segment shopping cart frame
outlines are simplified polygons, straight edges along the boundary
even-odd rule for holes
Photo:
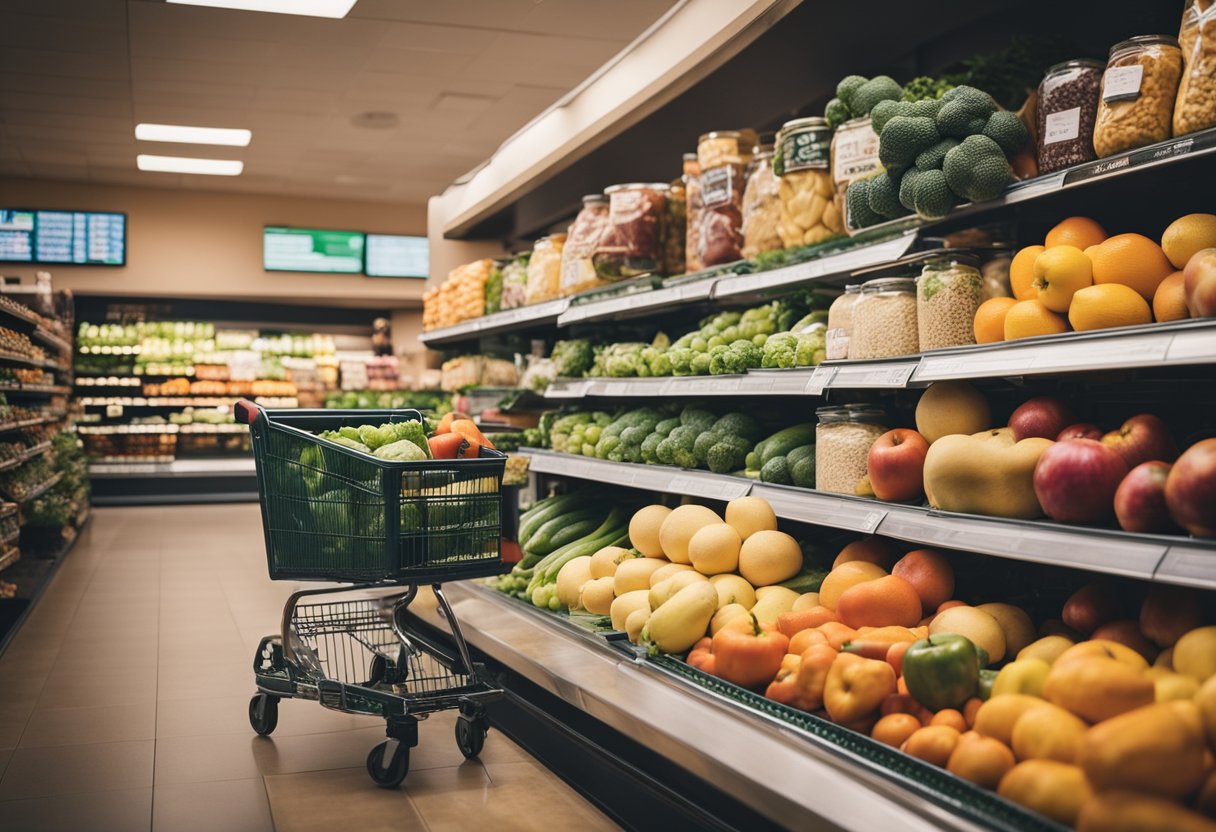
[[[370,461],[378,470],[389,470],[385,487],[384,558],[372,557],[376,580],[361,580],[336,568],[310,578],[344,584],[293,591],[285,603],[278,633],[261,638],[253,663],[257,690],[249,704],[249,721],[257,734],[268,737],[278,725],[278,701],[288,698],[315,700],[328,709],[385,719],[387,739],[370,750],[366,766],[373,781],[385,788],[396,788],[408,773],[410,749],[418,743],[417,724],[439,710],[460,709],[454,732],[458,747],[467,759],[478,757],[488,732],[485,704],[503,695],[482,664],[473,662],[458,621],[441,587],[444,580],[499,574],[504,568],[502,550],[513,546],[517,521],[509,491],[503,496],[496,535],[502,534],[493,560],[481,549],[471,558],[453,556],[447,547],[432,559],[418,562],[417,551],[430,554],[431,548],[401,545],[400,506],[429,500],[452,503],[479,501],[484,513],[487,493],[457,490],[455,496],[431,485],[426,498],[401,491],[406,473],[431,484],[458,465],[468,466],[449,480],[460,485],[464,469],[473,472],[471,482],[484,483],[487,470],[497,470],[499,492],[505,455],[483,449],[481,460],[432,462],[438,473],[428,471],[426,463]],[[275,478],[269,467],[284,460],[270,457],[264,445],[273,431],[283,432],[296,448],[313,444],[362,462],[367,455],[319,438],[309,431],[361,424],[423,419],[417,411],[265,410],[247,401],[236,404],[236,419],[251,426],[271,580],[300,578],[274,537],[283,522],[271,507]],[[454,652],[407,625],[406,612],[422,585],[431,585],[440,613],[450,625]],[[301,603],[319,596],[359,593],[351,600]],[[296,525],[312,516],[295,508],[290,518]],[[481,528],[470,539],[483,546],[489,529]],[[408,562],[401,552],[406,548],[414,555]],[[366,569],[366,558],[357,566],[360,574]]]

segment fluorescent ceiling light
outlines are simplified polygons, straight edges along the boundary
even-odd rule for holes
[[[230,9],[333,18],[344,18],[355,4],[356,0],[166,0],[170,3]]]
[[[243,162],[236,160],[224,160],[139,154],[137,158],[137,165],[140,170],[146,171],[233,176],[241,174],[243,169]]]
[[[244,129],[199,127],[175,125],[141,123],[135,126],[135,136],[137,140],[182,143],[235,146],[243,147],[249,145],[252,135],[250,130]]]

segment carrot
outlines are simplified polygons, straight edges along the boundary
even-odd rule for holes
[[[458,458],[474,459],[479,458],[481,445],[477,442],[462,437],[463,440],[458,454]]]
[[[777,625],[779,631],[791,638],[801,630],[814,628],[828,622],[838,620],[833,612],[822,606],[817,606],[801,610],[782,613],[778,616]]]
[[[466,443],[465,437],[449,432],[434,435],[427,440],[433,459],[456,459],[460,454],[461,447]]]
[[[468,419],[456,419],[451,422],[450,427],[451,432],[459,434],[465,438],[470,442],[493,449],[494,445],[489,441],[479,429],[474,422]]]
[[[468,415],[457,411],[450,411],[442,417],[435,429],[434,433],[437,435],[450,433],[453,421],[458,420],[469,420]]]

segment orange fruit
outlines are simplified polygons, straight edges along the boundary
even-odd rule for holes
[[[871,536],[859,540],[853,541],[843,547],[832,564],[833,569],[847,562],[868,562],[879,566],[888,571],[898,555],[889,542],[883,538],[876,536]]]
[[[1045,239],[1045,244],[1047,248],[1063,245],[1070,245],[1082,250],[1090,246],[1102,243],[1107,237],[1105,230],[1095,221],[1086,217],[1069,217],[1059,223],[1048,232]]]
[[[1176,271],[1165,279],[1158,287],[1153,297],[1152,306],[1153,316],[1156,321],[1163,322],[1186,319],[1190,317],[1189,309],[1186,302],[1184,286],[1184,272]]]
[[[1107,328],[1147,324],[1152,322],[1152,313],[1147,302],[1135,289],[1125,285],[1114,283],[1088,287],[1077,292],[1074,296],[1068,315],[1070,323],[1075,331],[1086,331]]]
[[[1161,282],[1173,272],[1175,268],[1157,243],[1141,234],[1127,233],[1109,238],[1099,247],[1092,258],[1093,283],[1098,284],[1123,284],[1136,290],[1146,301],[1150,301]]]
[[[1101,243],[1089,246],[1082,250],[1086,256],[1091,258],[1091,263],[1094,256],[1095,252],[1097,252],[1101,245]]]
[[[871,736],[876,740],[893,747],[898,748],[914,733],[922,727],[920,721],[910,713],[891,713],[879,719],[872,730]]]
[[[895,626],[909,627],[915,626],[921,617],[921,600],[913,586],[903,579],[891,574],[874,580],[860,583],[846,590],[838,600],[836,610],[841,622],[850,627],[872,626],[876,627]]]
[[[881,566],[864,561],[849,561],[833,568],[824,579],[820,587],[820,604],[835,612],[839,598],[846,590],[859,583],[880,578],[888,574]]]
[[[968,727],[967,722],[963,714],[959,711],[955,709],[944,709],[935,713],[930,720],[929,725],[944,725],[955,728],[961,733],[967,731]]]
[[[967,725],[969,729],[974,727],[978,711],[984,701],[976,697],[972,697],[964,703],[963,712]]]
[[[1017,764],[1013,754],[1008,746],[998,740],[970,732],[960,738],[946,765],[947,770],[986,789],[995,790],[1002,777]]]
[[[1055,312],[1067,312],[1073,293],[1093,283],[1091,260],[1078,248],[1070,245],[1060,245],[1047,250],[1035,260],[1033,286],[1037,293],[1037,298],[1049,309]]]
[[[924,726],[912,734],[901,747],[902,751],[916,758],[941,767],[945,766],[956,748],[961,734],[957,729],[944,725]]]
[[[978,344],[999,342],[1004,340],[1004,322],[1006,314],[1017,302],[1014,298],[1002,297],[994,297],[983,302],[977,309],[974,320],[974,335]]]
[[[929,611],[935,610],[953,594],[955,583],[954,570],[944,556],[932,549],[919,549],[908,553],[892,567],[892,574],[901,578],[911,584],[919,596],[924,610]]]
[[[1166,228],[1161,240],[1161,248],[1176,269],[1183,269],[1192,255],[1203,248],[1216,247],[1216,215],[1203,213],[1194,213],[1178,218]]]
[[[1035,260],[1046,248],[1041,245],[1032,245],[1024,248],[1017,252],[1010,264],[1010,284],[1015,299],[1024,300],[1036,297],[1036,293],[1031,284],[1034,278],[1033,267]]]
[[[1007,311],[1004,323],[1005,340],[1013,340],[1021,338],[1064,333],[1068,331],[1067,323],[1063,317],[1044,306],[1041,301],[1035,299],[1018,302]]]

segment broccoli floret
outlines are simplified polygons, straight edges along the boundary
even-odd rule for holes
[[[861,85],[853,94],[852,99],[848,102],[850,110],[857,117],[868,115],[875,105],[882,100],[899,100],[903,93],[902,87],[889,76],[881,75],[873,78]]]
[[[791,485],[792,481],[789,468],[786,461],[785,457],[774,457],[764,464],[760,472],[760,479],[764,482],[779,484]]]
[[[912,117],[898,116],[888,121],[880,135],[879,156],[881,162],[888,171],[903,170],[912,164],[919,153],[932,146],[941,138],[932,119],[925,117]]]
[[[711,362],[709,353],[695,353],[692,359],[690,367],[693,375],[703,375],[710,374]]]
[[[848,108],[840,98],[834,98],[830,100],[825,109],[825,118],[830,128],[834,129],[845,121],[849,120],[851,114]]]
[[[1013,178],[1012,169],[999,145],[991,138],[981,135],[971,135],[945,155],[943,167],[944,177],[951,190],[961,198],[974,202],[980,202],[996,198]]]
[[[915,167],[906,171],[900,180],[899,195],[899,200],[902,206],[908,210],[914,212],[915,210],[915,202],[914,198],[919,177],[924,173]]]
[[[951,136],[962,139],[981,132],[996,109],[995,103],[988,94],[969,86],[959,86],[944,94],[942,98],[942,106],[937,116],[936,122],[938,130],[943,136]]]
[[[659,462],[657,454],[657,449],[660,443],[666,438],[666,434],[661,434],[656,432],[651,434],[644,439],[640,447],[640,453],[642,460],[647,463],[652,464]]]
[[[954,195],[948,186],[944,172],[937,170],[918,172],[913,199],[917,215],[925,219],[939,219],[947,215],[955,203]]]
[[[898,196],[898,182],[885,171],[870,179],[870,184],[867,190],[868,204],[871,211],[880,216],[891,219],[903,216],[906,212],[900,204]]]
[[[1007,157],[1015,155],[1024,148],[1030,139],[1029,133],[1024,123],[1016,114],[1006,111],[996,111],[988,120],[982,134],[994,140],[1001,148]]]
[[[882,130],[892,117],[901,115],[906,116],[912,115],[910,106],[905,103],[889,100],[884,100],[876,104],[870,114],[872,127],[877,134],[881,134]]]
[[[935,119],[940,111],[942,105],[941,101],[933,99],[927,99],[904,105],[908,107],[908,115],[915,117],[926,117]]]
[[[947,137],[939,141],[916,156],[915,163],[916,169],[922,171],[928,170],[941,169],[947,152],[957,146],[960,142],[956,139]]]
[[[740,339],[734,341],[728,346],[720,346],[712,348],[709,354],[710,363],[709,372],[715,375],[744,373],[747,369],[761,366],[763,354],[761,349],[750,340]]]
[[[698,434],[710,429],[718,419],[712,412],[701,408],[691,407],[686,407],[681,413],[679,417],[680,426],[687,426],[695,428]]]
[[[712,430],[708,430],[698,435],[693,446],[693,453],[699,466],[706,463],[710,449],[722,439],[720,435]]]
[[[762,357],[761,367],[767,369],[777,368],[786,369],[795,367],[795,356],[798,338],[791,333],[778,333],[769,337],[764,346]]]
[[[869,208],[868,201],[869,180],[861,179],[851,183],[846,192],[846,208],[849,227],[855,229],[867,227],[881,222],[882,218]]]
[[[816,327],[798,336],[798,341],[795,356],[795,363],[797,367],[815,366],[826,359],[826,327]]]
[[[706,463],[710,471],[716,473],[726,473],[742,469],[748,452],[751,448],[752,444],[733,436],[729,436],[722,439],[713,445],[709,450],[706,456]]]
[[[948,81],[923,76],[919,76],[904,84],[903,101],[913,102],[924,99],[931,100],[940,99],[946,91],[954,88]]]
[[[857,75],[849,75],[842,79],[838,84],[836,88],[836,97],[841,100],[853,115],[860,115],[854,105],[854,95],[860,87],[868,81],[865,77]]]
[[[652,346],[644,349],[640,355],[639,376],[650,376],[659,377],[671,375],[672,367],[666,351],[657,347]]]
[[[740,412],[732,412],[723,416],[716,421],[711,429],[714,433],[724,436],[730,436],[741,437],[753,444],[763,438],[764,430],[754,417]]]
[[[661,437],[666,437],[673,430],[681,424],[679,417],[672,417],[663,419],[657,423],[653,432]]]
[[[803,488],[814,488],[816,467],[814,454],[812,453],[797,460],[789,465],[789,473],[794,485]],[[790,457],[786,457],[787,463]]]
[[[684,347],[673,347],[667,354],[672,370],[672,374],[676,376],[688,376],[693,374],[691,367],[691,363],[692,359],[695,354],[690,348]]]
[[[581,377],[594,365],[594,351],[590,342],[584,339],[556,341],[550,356],[554,363],[558,377]]]
[[[693,453],[693,447],[700,431],[694,427],[683,425],[675,429],[656,446],[655,453],[657,460],[664,464],[677,464],[677,457],[679,453],[681,459],[692,459],[691,464],[680,467],[696,467],[696,462]]]

